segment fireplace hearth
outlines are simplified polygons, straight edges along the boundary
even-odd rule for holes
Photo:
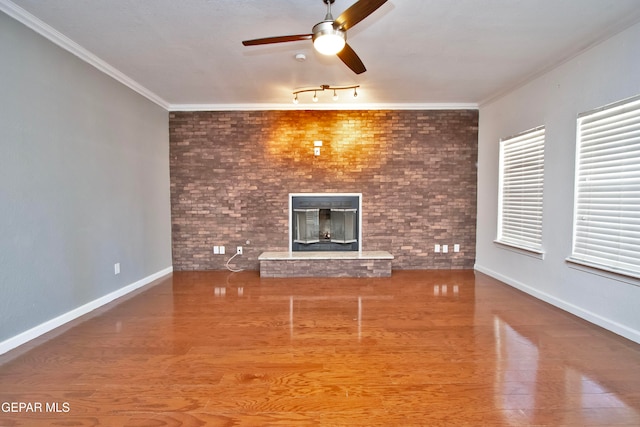
[[[290,250],[295,252],[300,251],[359,251],[361,247],[361,232],[360,228],[361,208],[361,195],[352,193],[308,194],[290,194],[290,210],[289,215],[290,229]]]

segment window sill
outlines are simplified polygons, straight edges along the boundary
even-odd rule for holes
[[[519,254],[542,260],[544,259],[545,252],[544,251],[531,248],[527,248],[504,242],[498,240],[494,240],[494,244],[495,244],[502,249],[508,250]]]
[[[637,286],[640,286],[640,274],[625,270],[619,270],[603,265],[586,261],[571,257],[567,257],[566,261],[571,268],[614,280]]]

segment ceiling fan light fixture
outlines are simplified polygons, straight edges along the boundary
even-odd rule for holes
[[[333,21],[324,21],[314,26],[312,39],[313,39],[314,48],[320,53],[324,55],[335,55],[343,49],[346,43],[346,34],[344,31],[333,28]]]

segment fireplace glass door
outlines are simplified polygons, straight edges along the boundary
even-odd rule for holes
[[[330,241],[337,243],[351,243],[356,242],[356,209],[330,209],[331,226]]]
[[[307,244],[316,243],[320,241],[319,236],[320,235],[319,228],[319,209],[294,209],[295,227],[295,233],[294,242],[298,243]]]
[[[345,244],[357,242],[357,230],[356,226],[357,222],[357,209],[294,209],[294,219],[295,223],[294,232],[294,242],[307,245],[322,242],[328,242],[341,244]]]
[[[357,251],[359,246],[358,238],[359,234],[359,201],[358,197],[349,195],[345,196],[296,196],[291,199],[291,234],[293,251]]]

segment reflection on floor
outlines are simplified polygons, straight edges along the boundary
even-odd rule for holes
[[[474,426],[590,426],[640,425],[640,346],[578,319],[481,274],[470,271],[394,271],[392,278],[288,279],[261,279],[256,272],[224,272],[177,272],[129,298],[99,310],[73,324],[0,357],[0,425],[209,426],[249,425]]]

